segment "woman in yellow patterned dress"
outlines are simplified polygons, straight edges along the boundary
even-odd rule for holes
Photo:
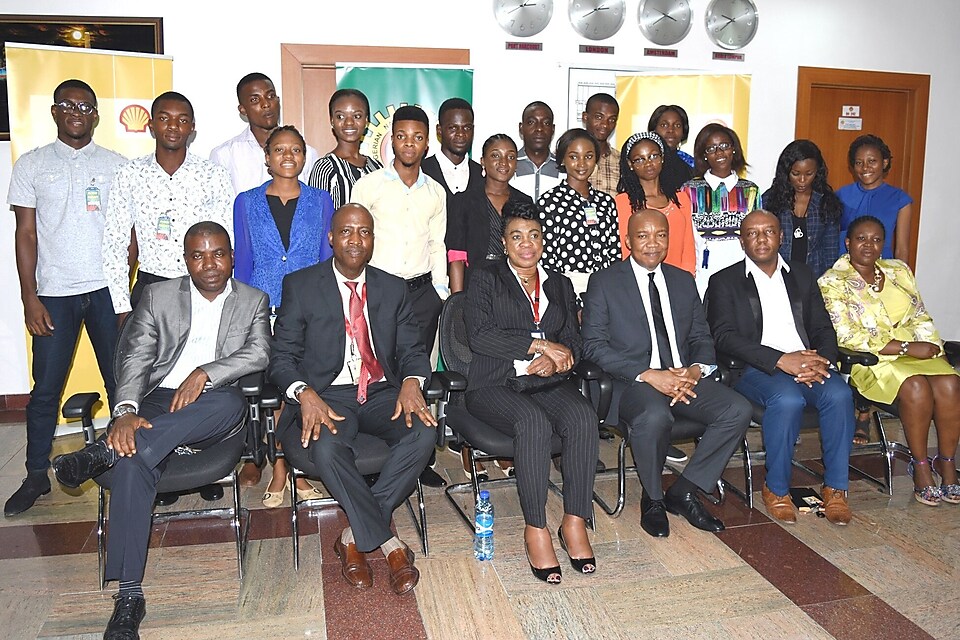
[[[855,220],[847,230],[846,246],[848,251],[818,281],[841,347],[878,354],[880,362],[872,367],[855,366],[851,374],[854,384],[865,398],[883,404],[898,403],[899,414],[912,458],[908,469],[913,477],[915,498],[924,505],[937,506],[942,502],[960,504],[960,486],[954,461],[960,433],[960,377],[943,356],[943,343],[920,297],[914,276],[906,264],[898,260],[880,258],[885,236],[883,223],[870,215]],[[939,454],[933,459],[927,458],[927,441],[931,420],[935,423]],[[934,485],[933,470],[941,476],[941,486]]]

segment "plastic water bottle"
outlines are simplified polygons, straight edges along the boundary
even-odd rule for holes
[[[480,493],[480,498],[476,506],[475,515],[475,534],[474,555],[477,560],[492,560],[494,553],[494,540],[493,536],[494,516],[494,509],[490,500],[489,491],[483,489]]]

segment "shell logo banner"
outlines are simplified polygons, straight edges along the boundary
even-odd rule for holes
[[[155,96],[172,89],[172,58],[168,56],[145,54],[6,43],[7,74],[11,128],[11,149],[13,162],[26,151],[53,142],[57,134],[51,111],[53,90],[65,79],[76,78],[87,82],[97,94],[99,121],[94,131],[94,143],[131,158],[147,154],[155,150],[155,142],[147,127],[150,106]],[[91,345],[84,329],[81,335],[63,397],[82,391],[99,391],[103,400],[106,396]],[[30,370],[31,352],[28,333],[27,362],[13,364]],[[96,414],[103,417],[109,413],[104,406]],[[20,313],[21,328],[25,331]]]
[[[172,89],[173,60],[170,56],[6,43],[12,157],[14,162],[25,151],[50,143],[56,138],[56,128],[50,113],[53,89],[65,79],[76,78],[87,82],[97,94],[99,122],[94,132],[94,142],[130,158],[144,155],[154,150],[155,143],[147,127],[150,106],[155,96]]]

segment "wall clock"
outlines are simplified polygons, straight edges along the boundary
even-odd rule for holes
[[[718,46],[725,49],[739,49],[747,45],[756,34],[758,26],[758,10],[753,0],[712,0],[708,6],[705,16],[705,28],[710,39]]]
[[[494,0],[493,5],[494,15],[500,27],[509,34],[516,37],[529,37],[540,33],[548,24],[552,17],[554,6],[553,0]]]
[[[686,37],[692,25],[692,10],[688,0],[641,0],[638,6],[637,19],[639,28],[641,32],[648,40],[657,45],[666,46],[676,44]]]
[[[578,33],[587,39],[598,40],[609,38],[618,32],[624,22],[626,6],[626,0],[570,0],[568,13],[571,24]]]

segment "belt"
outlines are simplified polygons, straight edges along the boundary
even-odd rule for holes
[[[406,280],[405,281],[410,291],[415,291],[424,286],[432,283],[432,277],[430,272]]]

